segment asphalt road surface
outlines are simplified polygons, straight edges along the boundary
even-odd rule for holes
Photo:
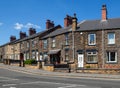
[[[116,80],[96,79],[79,78],[74,78],[70,77],[72,78],[66,77],[53,77],[52,75],[52,77],[48,75],[48,76],[39,75],[31,74],[24,73],[12,71],[5,69],[0,68],[0,88],[120,88],[120,80]]]

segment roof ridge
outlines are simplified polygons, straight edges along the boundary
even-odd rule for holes
[[[78,26],[83,23],[87,21],[88,20],[84,20],[82,21],[77,24]]]

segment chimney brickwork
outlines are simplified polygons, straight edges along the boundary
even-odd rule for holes
[[[50,29],[50,28],[54,27],[54,22],[49,20],[47,20],[46,23],[46,29]]]
[[[20,39],[22,39],[26,37],[27,37],[25,32],[20,31]]]
[[[10,42],[14,41],[15,39],[16,41],[16,36],[11,36],[10,38]]]
[[[106,5],[102,5],[102,20],[105,20],[103,21],[107,20],[107,10]]]
[[[76,14],[74,12],[74,17],[72,19],[72,29],[74,32],[77,28],[77,21]]]
[[[72,17],[68,15],[66,15],[66,17],[64,19],[64,27],[67,27],[72,24]]]
[[[32,34],[36,34],[36,30],[34,28],[30,28],[29,31],[29,36],[34,35]]]

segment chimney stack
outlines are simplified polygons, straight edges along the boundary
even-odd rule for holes
[[[67,27],[72,24],[72,17],[68,15],[66,15],[66,17],[64,19],[64,27]]]
[[[10,42],[14,41],[15,39],[16,41],[16,36],[11,36],[10,38]]]
[[[29,28],[29,36],[34,35],[32,34],[36,34],[36,30],[33,28]]]
[[[20,31],[20,32],[19,36],[20,34],[20,39],[22,39],[26,37],[27,37],[25,32]]]
[[[106,5],[102,5],[102,20],[105,21],[107,20],[107,10]]]
[[[49,20],[47,20],[46,23],[46,29],[50,29],[50,28],[54,27],[54,22]]]
[[[74,32],[77,28],[77,21],[76,14],[74,12],[74,17],[72,19],[72,29]]]

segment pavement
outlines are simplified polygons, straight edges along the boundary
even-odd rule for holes
[[[20,72],[28,74],[36,75],[49,76],[59,77],[74,78],[86,78],[84,79],[88,78],[86,79],[90,78],[88,79],[94,79],[92,78],[96,79],[100,78],[98,79],[102,79],[111,80],[109,79],[114,80],[120,80],[120,75],[116,74],[118,75],[108,74],[100,74],[86,73],[69,73],[57,72],[53,72],[47,71],[40,69],[32,69],[24,67],[15,66],[11,65],[6,65],[2,63],[0,63],[0,68],[6,69],[18,72]]]

